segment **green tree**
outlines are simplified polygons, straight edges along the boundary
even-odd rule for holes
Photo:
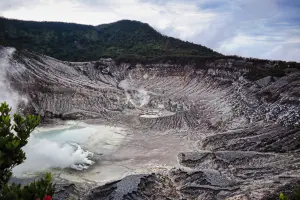
[[[27,143],[31,132],[37,127],[40,121],[40,116],[28,115],[25,118],[18,114],[14,114],[12,123],[10,116],[11,109],[5,102],[0,105],[0,199],[18,200],[21,199],[25,200],[38,199],[43,199],[47,196],[52,196],[54,192],[54,186],[52,183],[52,178],[50,174],[46,174],[46,178],[32,183],[23,187],[21,185],[11,184],[7,183],[12,175],[12,169],[16,166],[22,163],[26,158],[25,154],[22,149]]]
[[[3,46],[11,46],[20,50],[25,49],[50,56],[61,60],[72,61],[86,61],[97,60],[101,57],[110,57],[115,58],[122,55],[132,55],[152,58],[170,55],[178,55],[185,56],[189,55],[202,56],[220,56],[222,55],[206,47],[163,35],[147,24],[138,21],[122,20],[117,22],[95,26],[75,24],[71,23],[53,22],[38,22],[17,20],[0,17],[0,44]]]
[[[294,189],[293,193],[290,194],[289,197],[285,195],[281,192],[279,194],[279,200],[300,200],[300,187],[298,184],[294,187],[293,191]]]
[[[280,192],[279,196],[279,200],[288,200],[288,199],[284,194]]]

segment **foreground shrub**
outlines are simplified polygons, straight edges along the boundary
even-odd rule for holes
[[[40,121],[40,116],[28,115],[25,118],[18,114],[14,114],[12,123],[10,115],[11,109],[5,102],[0,105],[0,199],[7,200],[28,200],[45,199],[49,200],[54,193],[54,186],[52,183],[52,178],[50,173],[46,174],[45,178],[40,180],[36,182],[31,183],[27,186],[23,186],[14,184],[9,184],[8,182],[12,175],[12,169],[16,166],[22,163],[26,158],[25,154],[22,149],[27,143],[31,132],[38,126]]]

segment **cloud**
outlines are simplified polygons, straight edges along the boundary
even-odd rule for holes
[[[60,0],[29,0],[25,1],[17,0],[10,0],[11,3],[0,3],[1,16],[30,20],[62,21],[96,25],[104,23],[108,23],[123,19],[128,19],[137,20],[148,23],[156,29],[164,34],[207,46],[225,54],[235,54],[250,57],[257,57],[267,56],[272,59],[295,60],[300,61],[299,56],[294,56],[300,47],[299,39],[300,31],[300,8],[298,2],[286,0],[234,0],[230,1],[224,0],[172,0],[167,1],[157,0]],[[291,52],[291,55],[277,54],[278,48]],[[288,44],[283,44],[289,39]],[[247,40],[242,41],[243,37]]]
[[[267,59],[275,60],[300,61],[300,56],[299,58],[300,52],[300,37],[286,36],[280,37],[282,36],[254,36],[238,35],[222,43],[219,48],[220,51],[226,54],[237,55]]]
[[[273,48],[272,49],[272,50],[265,53],[261,56],[261,57],[269,59],[280,58],[281,58],[284,60],[296,61],[300,61],[300,48],[298,45],[297,47],[289,45],[290,44],[281,44],[283,45],[278,45]]]

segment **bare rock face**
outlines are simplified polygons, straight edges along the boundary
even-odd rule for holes
[[[273,195],[286,185],[299,180],[300,164],[299,152],[300,144],[300,72],[294,69],[281,78],[270,76],[254,81],[248,78],[252,68],[258,67],[253,63],[244,59],[231,59],[223,58],[205,61],[201,64],[172,64],[172,62],[142,64],[138,63],[120,63],[110,59],[102,59],[98,61],[77,63],[60,61],[49,57],[27,52],[8,52],[6,48],[1,48],[0,60],[5,63],[5,74],[11,88],[18,91],[20,95],[26,96],[28,101],[23,112],[40,114],[46,124],[56,119],[73,119],[77,120],[94,119],[109,124],[121,124],[131,129],[163,131],[172,130],[180,135],[180,129],[188,130],[188,137],[195,143],[193,152],[183,152],[178,155],[179,168],[175,168],[164,174],[156,174],[136,175],[92,189],[85,195],[85,199],[199,199],[207,200],[224,199],[259,200]],[[260,63],[260,68],[268,68],[276,67],[276,62]]]

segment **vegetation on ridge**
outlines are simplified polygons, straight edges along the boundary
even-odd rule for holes
[[[41,54],[47,55],[65,61],[88,61],[97,60],[101,57],[113,57],[117,62],[138,63],[142,63],[146,64],[160,62],[176,64],[193,64],[197,67],[204,67],[206,62],[220,59],[225,59],[244,60],[240,63],[248,62],[248,66],[243,65],[239,66],[249,68],[249,73],[245,74],[247,78],[253,81],[258,80],[267,76],[277,77],[281,77],[293,71],[298,71],[300,67],[299,63],[294,62],[274,61],[250,58],[244,58],[236,56],[224,56],[206,47],[183,41],[170,37],[165,36],[161,34],[147,24],[136,21],[123,20],[113,23],[96,26],[57,22],[39,22],[15,20],[3,18],[0,17],[0,45],[14,47],[20,50],[24,49]]]
[[[123,20],[113,23],[96,26],[57,22],[43,22],[25,21],[2,18],[0,18],[0,45],[14,47],[18,49],[25,49],[47,55],[61,60],[74,61],[87,61],[96,60],[102,57],[110,57],[114,58],[123,55],[147,58],[153,58],[158,56],[175,55],[188,56],[186,55],[203,56],[219,56],[222,55],[206,47],[170,37],[164,36],[147,24],[136,21]]]

